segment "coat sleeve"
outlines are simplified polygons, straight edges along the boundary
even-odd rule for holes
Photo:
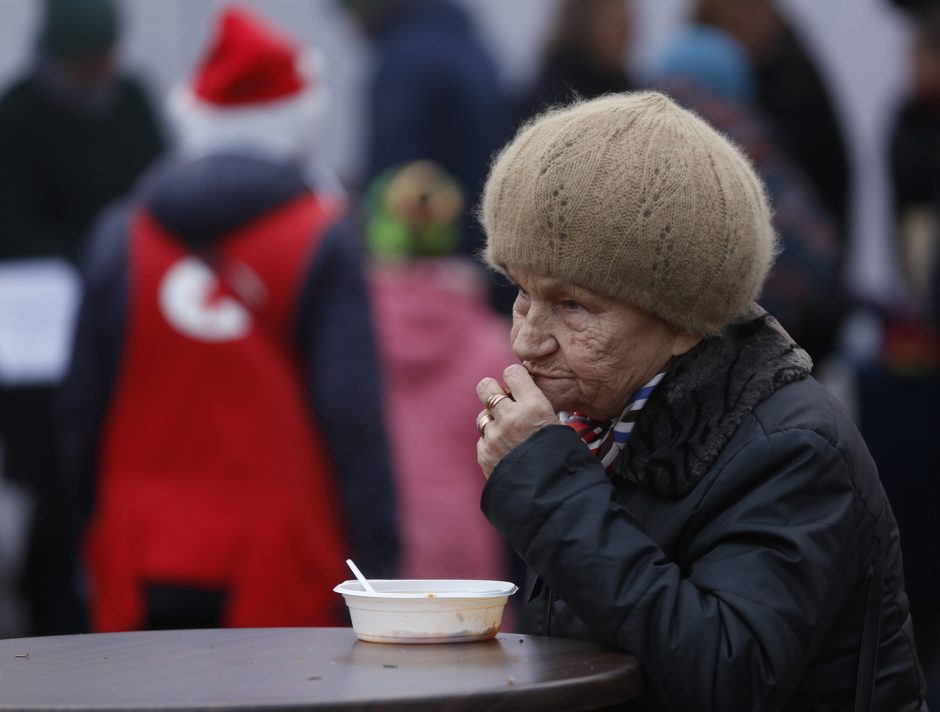
[[[598,464],[574,433],[564,426],[549,426],[532,436],[500,462],[484,491],[483,510],[525,560],[599,637],[639,657],[649,690],[666,709],[733,710],[777,709],[789,698],[858,571],[854,496],[840,451],[814,431],[797,430],[768,434],[761,432],[724,461],[724,468],[699,484],[707,490],[683,530],[683,562],[670,560],[633,515],[614,500],[613,487]]]
[[[77,536],[91,517],[96,486],[97,456],[99,441],[117,379],[120,357],[126,326],[129,292],[129,244],[128,227],[130,207],[122,204],[106,212],[91,231],[82,259],[83,290],[71,344],[70,365],[59,390],[56,406],[62,491],[70,509],[71,529]]]
[[[57,554],[63,558],[57,568],[64,579],[60,595],[67,619],[62,621],[63,632],[84,632],[87,627],[80,549],[85,530],[93,513],[97,486],[98,450],[113,392],[116,384],[128,305],[128,263],[127,207],[119,206],[105,214],[92,231],[82,261],[83,290],[71,344],[70,366],[59,388],[56,400],[57,456],[59,461],[55,511],[63,540]]]
[[[333,461],[352,556],[367,574],[378,579],[397,575],[399,553],[396,494],[385,426],[380,371],[359,245],[349,224],[343,223],[331,229],[324,238],[315,257],[302,294],[297,329],[303,357],[310,405]]]

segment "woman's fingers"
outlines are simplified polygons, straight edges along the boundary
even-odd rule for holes
[[[481,438],[485,437],[485,429],[487,425],[495,420],[492,414],[488,409],[483,409],[478,415],[476,421],[477,429]]]
[[[494,394],[504,393],[505,391],[501,384],[496,379],[489,377],[484,377],[478,384],[476,388],[476,392],[479,399],[484,405],[487,405],[487,400]]]
[[[477,441],[477,457],[478,463],[483,473],[485,478],[489,478],[498,460],[494,460],[489,447],[482,438]]]
[[[530,419],[543,425],[556,420],[554,410],[551,404],[544,394],[538,387],[526,369],[521,365],[513,365],[504,370],[504,376],[507,386],[511,390],[514,400],[524,405]]]
[[[557,418],[549,401],[539,389],[523,366],[517,364],[507,368],[504,373],[507,388],[503,387],[496,379],[489,377],[482,379],[478,384],[476,390],[479,400],[487,407],[477,416],[477,427],[480,437],[477,443],[477,459],[484,474],[487,478],[502,458],[537,430],[545,425],[557,423]]]
[[[517,402],[532,401],[543,401],[547,402],[547,400],[526,369],[521,364],[513,364],[505,369],[503,375],[506,383],[514,398]]]

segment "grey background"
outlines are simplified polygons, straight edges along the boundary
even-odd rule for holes
[[[909,33],[903,17],[885,0],[780,0],[781,8],[796,21],[831,84],[847,132],[855,170],[855,193],[849,277],[853,286],[871,297],[889,298],[902,290],[889,244],[891,235],[885,169],[885,142],[894,108],[906,85]],[[331,98],[327,114],[319,129],[322,154],[343,178],[354,179],[359,164],[364,124],[361,96],[369,65],[368,47],[333,0],[245,0],[303,41],[317,45],[326,57]],[[126,62],[149,79],[155,98],[161,101],[173,83],[183,80],[205,46],[213,15],[222,0],[122,0],[127,26],[122,51]],[[510,87],[519,87],[533,74],[544,37],[557,4],[556,0],[459,0],[472,12]],[[0,84],[5,83],[28,61],[40,4],[37,0],[0,0]],[[636,34],[632,63],[642,71],[680,25],[689,0],[634,0]]]

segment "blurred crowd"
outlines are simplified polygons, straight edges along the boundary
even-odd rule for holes
[[[123,29],[121,6],[112,0],[43,0],[29,66],[0,99],[0,636],[169,627],[339,624],[344,614],[331,591],[351,555],[369,577],[519,579],[520,564],[479,512],[475,383],[514,361],[507,336],[514,291],[484,271],[476,256],[484,241],[474,210],[493,155],[526,121],[548,107],[631,89],[657,87],[710,122],[745,151],[766,184],[782,248],[760,301],[810,354],[823,381],[831,363],[850,373],[855,413],[899,520],[917,646],[936,697],[940,679],[940,570],[933,563],[931,514],[940,462],[940,2],[895,2],[912,28],[909,94],[894,111],[889,160],[894,219],[890,243],[905,276],[904,295],[889,302],[851,291],[845,276],[852,239],[853,167],[839,104],[805,37],[772,0],[699,0],[649,72],[629,65],[637,23],[628,0],[560,0],[531,85],[511,93],[465,7],[453,0],[335,0],[372,47],[362,171],[341,182],[317,152],[326,92],[322,57],[251,7],[221,6],[197,62],[166,98],[157,96],[116,60]],[[869,324],[869,348],[854,348],[847,324]]]

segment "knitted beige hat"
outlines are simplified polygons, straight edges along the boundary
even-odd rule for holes
[[[776,239],[762,183],[740,151],[709,125],[659,92],[638,92],[599,98],[552,111],[525,125],[496,158],[484,190],[480,216],[487,235],[485,260],[499,272],[519,268],[563,280],[641,308],[691,333],[713,333],[728,324],[756,298],[775,255]]]

